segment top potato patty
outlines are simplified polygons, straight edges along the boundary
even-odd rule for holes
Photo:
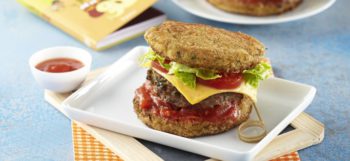
[[[233,32],[205,25],[199,24],[184,23],[180,22],[168,21],[159,26],[149,29],[145,34],[145,39],[153,50],[158,54],[168,59],[191,67],[229,72],[239,72],[245,69],[248,69],[253,67],[261,61],[265,51],[264,45],[254,38],[248,35],[238,32]]]

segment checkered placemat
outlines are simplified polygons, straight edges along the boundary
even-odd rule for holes
[[[87,132],[83,129],[73,122],[72,125],[72,133],[74,149],[74,155],[75,161],[123,161],[120,157],[116,155],[101,143],[93,137]],[[276,159],[272,159],[271,161],[301,161],[297,152],[293,152],[293,153],[288,154]]]
[[[293,152],[289,154],[287,154],[285,155],[275,159],[269,160],[272,161],[300,161],[300,156],[299,158],[298,152]]]
[[[74,155],[75,161],[123,161],[120,157],[116,155],[107,148],[83,129],[73,122],[72,125],[72,134],[74,150]]]

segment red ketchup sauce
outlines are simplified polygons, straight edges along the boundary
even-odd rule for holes
[[[237,108],[238,102],[227,103],[223,106],[218,105],[212,108],[200,108],[193,106],[178,108],[174,108],[173,105],[163,101],[151,91],[153,87],[149,81],[147,81],[135,91],[136,98],[139,102],[139,107],[144,111],[150,112],[159,116],[169,119],[180,119],[183,121],[202,121],[217,122],[224,121],[230,118],[233,122],[237,119],[238,113]]]
[[[212,87],[218,89],[232,89],[236,88],[241,85],[241,84],[243,81],[243,77],[242,73],[223,73],[221,78],[219,78],[212,80],[204,80],[200,78],[197,78],[197,83],[207,86]],[[152,63],[152,67],[164,73],[165,73],[169,72],[158,63],[159,62],[154,61]]]
[[[35,67],[39,70],[46,72],[57,73],[68,72],[76,70],[81,68],[84,66],[83,63],[78,60],[69,58],[55,58],[53,59],[49,59],[42,62],[36,65]]]

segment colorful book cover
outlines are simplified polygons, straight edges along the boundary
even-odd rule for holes
[[[17,0],[31,11],[79,40],[88,46],[98,50],[97,45],[99,41],[100,41],[139,15],[156,2],[156,0]]]

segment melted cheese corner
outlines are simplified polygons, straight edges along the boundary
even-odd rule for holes
[[[161,75],[166,79],[186,98],[189,103],[194,104],[198,103],[207,98],[213,95],[221,93],[229,92],[240,93],[249,96],[256,104],[257,98],[257,89],[248,84],[243,82],[240,86],[234,89],[217,89],[209,87],[199,84],[197,84],[195,89],[191,88],[187,86],[179,79],[173,75],[166,74],[161,72],[156,69],[152,69]]]

